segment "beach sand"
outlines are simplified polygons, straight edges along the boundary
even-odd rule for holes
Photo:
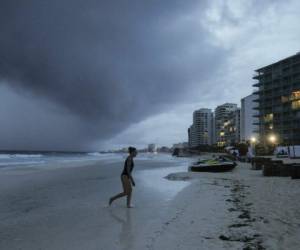
[[[251,171],[249,164],[242,163],[231,173],[190,173],[186,172],[189,159],[161,158],[137,158],[134,173],[136,184],[133,195],[134,208],[127,209],[125,199],[118,200],[109,208],[107,204],[109,197],[121,191],[120,174],[123,163],[123,158],[108,161],[90,162],[81,162],[41,168],[40,166],[4,169],[0,171],[0,249],[8,250],[15,249],[33,250],[38,249],[72,249],[76,250],[123,249],[272,249],[299,249],[300,221],[299,204],[300,181],[287,178],[263,178],[260,171]]]

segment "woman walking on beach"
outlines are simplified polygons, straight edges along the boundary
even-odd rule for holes
[[[132,185],[135,186],[135,183],[133,179],[131,174],[134,167],[134,165],[133,158],[136,157],[137,153],[137,152],[136,148],[132,147],[129,147],[128,149],[129,155],[126,159],[124,164],[124,168],[122,173],[121,176],[121,180],[123,188],[123,192],[118,194],[117,195],[110,198],[109,201],[109,205],[111,205],[113,201],[117,199],[122,197],[127,196],[127,207],[130,208],[132,207],[131,204]]]

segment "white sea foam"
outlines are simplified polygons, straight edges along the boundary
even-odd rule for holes
[[[102,157],[104,155],[98,152],[91,152],[93,153],[88,153],[89,157],[90,156]]]
[[[21,165],[30,165],[39,164],[43,164],[46,162],[44,161],[28,161],[24,162],[0,162],[0,166],[6,166]]]
[[[7,154],[0,154],[0,159],[10,159],[11,157],[11,155]]]
[[[78,163],[87,161],[88,162],[93,162],[99,160],[108,160],[113,158],[117,158],[115,154],[102,154],[98,152],[90,152],[92,153],[82,154],[27,154],[0,154],[0,166],[1,168],[13,166],[38,165],[45,166],[43,165],[48,164],[71,163]]]
[[[41,154],[14,154],[10,156],[13,156],[11,157],[20,158],[40,158],[44,156]]]

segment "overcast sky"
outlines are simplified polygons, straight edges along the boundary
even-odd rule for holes
[[[57,150],[94,150],[132,145],[141,147],[152,142],[162,146],[187,140],[187,130],[192,121],[192,111],[201,108],[213,108],[225,102],[234,102],[240,104],[240,99],[252,93],[252,76],[255,69],[292,55],[300,51],[300,17],[299,13],[300,2],[296,0],[277,1],[241,0],[225,1],[213,0],[207,1],[185,0],[144,1],[58,0],[47,1],[35,0],[20,1],[14,0],[1,0],[0,5],[0,149]]]

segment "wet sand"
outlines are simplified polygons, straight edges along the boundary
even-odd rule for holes
[[[179,191],[189,184],[183,182],[173,183],[163,178],[168,173],[185,169],[186,164],[182,165],[185,160],[172,159],[171,157],[141,158],[136,159],[136,166],[134,172],[136,184],[133,194],[133,202],[136,207],[128,211],[125,199],[118,200],[111,207],[107,206],[109,197],[121,191],[120,173],[123,167],[124,158],[120,157],[114,160],[94,162],[80,162],[55,166],[33,166],[2,169],[0,175],[0,249],[125,249],[128,235],[130,239],[131,225],[137,232],[131,243],[137,245],[137,249],[146,242],[145,238],[150,237],[156,225],[160,225],[162,218],[167,215],[169,201],[174,198]]]
[[[108,198],[121,190],[120,173],[123,162],[123,158],[107,161],[102,161],[90,163],[86,162],[46,168],[33,167],[2,170],[0,174],[0,249],[31,249],[76,249],[96,250],[103,249],[123,250],[136,249],[264,249],[299,249],[300,221],[299,206],[300,182],[282,178],[263,178],[260,172],[250,170],[250,165],[242,163],[231,173],[186,173],[188,159],[158,158],[137,158],[134,173],[136,184],[133,195],[134,208],[127,210],[125,199],[117,200],[111,207],[107,206]]]

